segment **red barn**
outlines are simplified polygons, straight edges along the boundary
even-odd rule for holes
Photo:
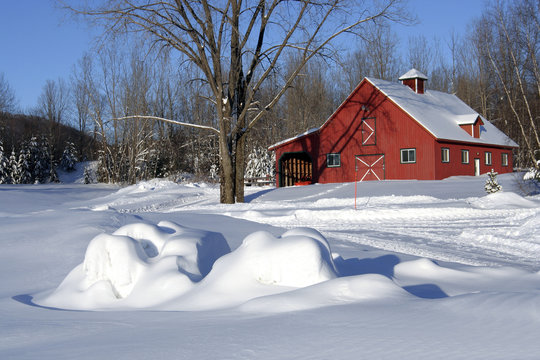
[[[457,175],[480,175],[493,169],[499,173],[512,172],[512,149],[519,146],[489,122],[454,95],[425,89],[426,76],[413,69],[399,78],[399,83],[370,78],[364,78],[357,87],[322,126],[273,145],[268,149],[276,152],[277,187],[287,186],[302,183],[324,183],[392,179],[435,180]]]

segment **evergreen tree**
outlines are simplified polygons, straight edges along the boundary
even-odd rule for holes
[[[251,178],[268,177],[272,180],[275,175],[275,152],[269,153],[265,148],[261,147],[256,147],[248,156],[248,161],[246,165],[245,172],[245,178]]]
[[[47,180],[49,181],[47,182],[53,182],[57,183],[61,181],[60,180],[56,171],[55,166],[50,166],[49,169],[49,175]]]
[[[497,192],[501,190],[502,190],[502,186],[498,184],[498,182],[496,178],[498,174],[496,171],[495,173],[493,169],[488,173],[487,172],[488,178],[485,185],[485,191],[489,194]]]
[[[61,158],[60,165],[62,169],[68,172],[74,171],[75,169],[75,164],[78,162],[77,153],[75,146],[72,142],[66,142],[66,145]]]
[[[8,161],[9,175],[10,179],[9,179],[11,184],[20,184],[21,176],[21,175],[16,156],[15,151],[12,151]]]
[[[0,140],[0,184],[4,184],[9,183],[9,172],[8,163],[6,157],[5,157],[2,143]]]
[[[84,183],[87,184],[92,184],[97,183],[97,177],[95,169],[92,166],[88,165],[90,166],[85,166],[84,171]]]
[[[99,150],[98,154],[98,164],[96,173],[97,179],[100,182],[109,183],[111,182],[110,157],[103,150]]]
[[[31,168],[29,162],[30,158],[30,154],[29,149],[24,145],[19,154],[19,157],[17,163],[17,171],[19,175],[18,183],[23,184],[33,183],[31,172]]]
[[[30,154],[29,162],[32,181],[35,183],[44,183],[50,181],[50,177],[51,173],[49,168],[50,160],[48,149],[49,148],[47,142],[45,138],[42,138],[38,143],[38,139],[36,137],[32,137],[28,145],[28,149]]]

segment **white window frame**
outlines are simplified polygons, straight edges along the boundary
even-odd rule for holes
[[[469,154],[469,150],[463,149],[461,151],[461,163],[464,164],[469,164],[470,162]]]
[[[332,167],[341,167],[340,153],[328,153],[327,156],[327,167],[331,168]]]
[[[417,156],[416,155],[416,148],[407,148],[405,149],[400,149],[400,160],[401,164],[409,164],[416,163]],[[410,160],[410,154],[413,154],[414,159],[412,160]],[[404,160],[404,156],[405,152],[407,155],[407,160]]]
[[[492,164],[492,153],[490,152],[485,152],[485,165],[491,166]]]
[[[508,166],[508,153],[502,153],[501,156],[501,160],[502,166]]]
[[[448,148],[441,148],[441,162],[444,163],[449,163],[450,161],[450,149]]]

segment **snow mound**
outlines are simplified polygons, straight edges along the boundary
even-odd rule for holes
[[[83,263],[74,269],[51,295],[42,299],[34,299],[38,304],[48,306],[72,309],[86,309],[132,307],[138,308],[152,306],[185,293],[210,272],[213,264],[218,258],[231,251],[222,234],[183,227],[171,222],[161,221],[157,226],[139,223],[123,226],[112,234],[99,234],[89,243]]]
[[[178,185],[172,181],[168,180],[160,179],[150,179],[152,180],[138,182],[137,184],[131,185],[119,190],[117,194],[131,194],[135,193],[153,191],[166,189],[173,188],[177,187]]]
[[[508,192],[498,191],[500,192],[492,193],[480,198],[473,198],[467,199],[473,207],[483,209],[511,208],[534,208],[538,206],[534,202],[523,197],[513,192]]]
[[[264,231],[255,232],[246,237],[240,247],[226,258],[221,260],[231,267],[240,266],[248,276],[262,284],[267,284],[294,287],[305,287],[337,277],[337,272],[332,259],[329,245],[325,238],[316,230],[304,228],[298,228],[286,232],[280,237],[276,237],[269,233]],[[220,262],[217,266],[224,266]]]
[[[223,256],[215,262],[211,272],[187,294],[176,300],[165,305],[163,310],[204,310],[235,307],[253,299],[282,293],[335,279],[338,275],[331,256],[330,248],[325,238],[316,230],[304,228],[298,228],[286,232],[281,236],[275,236],[268,232],[262,231],[255,232],[247,236],[236,250]]]
[[[73,171],[65,171],[59,167],[57,170],[58,177],[61,183],[68,184],[84,184],[84,176],[85,168],[88,167],[93,169],[97,169],[97,161],[87,161],[85,162],[81,162],[75,163]]]
[[[268,313],[288,312],[312,309],[341,304],[374,301],[378,303],[398,300],[402,301],[413,297],[387,277],[379,274],[367,274],[361,275],[337,278],[293,291],[254,299],[241,306],[240,309],[247,312]]]
[[[255,298],[287,292],[338,278],[338,273],[332,259],[330,247],[326,239],[316,230],[305,228],[292,229],[277,237],[267,232],[261,231],[248,235],[239,248],[232,252],[221,234],[186,228],[170,222],[162,222],[157,225],[135,224],[123,226],[112,234],[102,234],[95,237],[88,246],[83,263],[74,269],[51,295],[33,298],[38,305],[70,309],[112,309],[149,308],[157,310],[205,310],[237,306]]]

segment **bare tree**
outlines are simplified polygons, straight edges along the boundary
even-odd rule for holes
[[[286,125],[288,132],[285,136],[289,137],[307,130],[321,125],[333,111],[333,106],[332,97],[328,88],[331,81],[326,78],[324,62],[316,60],[305,65],[303,69],[294,80],[284,97],[283,102],[285,109]],[[297,69],[299,59],[292,55],[287,58],[285,66],[287,74]]]
[[[397,37],[391,30],[389,24],[384,24],[384,26],[376,26],[376,24],[372,24],[368,28],[367,34],[363,35],[367,41],[367,50],[365,53],[370,62],[370,75],[380,79],[389,80],[395,80],[400,74],[401,68],[400,59],[397,54],[397,50],[398,42]]]
[[[15,96],[14,92],[5,78],[3,73],[0,73],[0,112],[9,112],[14,111],[16,104]]]
[[[38,113],[52,123],[59,124],[63,122],[68,106],[69,102],[67,85],[61,78],[57,81],[51,80],[47,80],[38,99]]]
[[[421,35],[413,36],[409,37],[408,41],[407,56],[408,63],[407,65],[420,71],[428,75],[431,72],[434,55],[434,53],[428,49],[432,49],[426,37],[422,33]]]
[[[398,54],[398,37],[391,31],[390,24],[386,21],[379,21],[376,23],[371,23],[365,26],[360,37],[359,37],[354,51],[350,52],[340,64],[340,70],[337,76],[341,78],[342,87],[334,90],[339,99],[336,104],[341,103],[358,84],[363,78],[368,76],[386,80],[394,81],[400,74],[402,70],[401,59]]]
[[[61,79],[57,81],[51,80],[47,80],[38,99],[38,106],[37,110],[38,114],[47,120],[48,128],[47,142],[48,146],[50,177],[50,181],[57,181],[55,170],[55,162],[60,159],[64,144],[61,143],[61,129],[60,124],[64,123],[64,118],[68,110],[69,102],[69,96],[67,84]]]
[[[91,58],[87,53],[79,62],[77,67],[75,67],[71,78],[71,90],[78,130],[79,130],[78,147],[79,158],[82,159],[87,150],[87,146],[86,142],[87,138],[85,135],[88,131],[91,124],[91,109],[92,97],[85,82],[85,71],[87,72],[91,66]]]
[[[210,101],[214,104],[218,126],[208,128],[219,137],[221,184],[221,201],[225,203],[244,202],[243,179],[245,136],[264,115],[271,111],[307,62],[317,54],[321,54],[334,39],[342,34],[357,31],[362,23],[381,18],[402,19],[403,11],[397,8],[399,0],[388,0],[376,2],[363,2],[342,0],[322,1],[266,1],[244,2],[236,0],[220,1],[196,0],[140,1],[121,0],[104,2],[103,6],[75,10],[104,21],[112,32],[134,31],[143,33],[151,38],[158,44],[175,49],[198,67],[206,84],[211,91]],[[279,63],[281,56],[290,51],[297,51],[300,60],[297,66],[283,82],[269,102],[259,103],[256,95]]]
[[[495,75],[501,95],[509,109],[508,116],[517,127],[520,140],[528,159],[527,163],[537,166],[536,157],[540,147],[539,113],[540,109],[540,70],[538,70],[538,58],[540,51],[540,25],[538,13],[540,9],[540,3],[529,0],[521,0],[509,3],[500,1],[492,2],[476,25],[475,32],[476,36],[475,40],[482,56],[486,59]]]

